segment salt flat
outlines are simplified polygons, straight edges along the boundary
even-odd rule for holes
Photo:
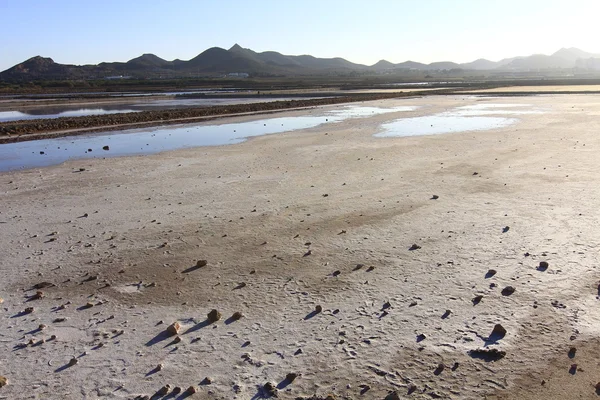
[[[515,103],[515,99],[457,96],[378,101],[363,105],[379,107],[417,106],[413,111],[357,118],[300,131],[257,137],[235,145],[193,148],[143,156],[77,160],[55,166],[0,173],[0,298],[0,374],[9,380],[0,390],[0,398],[75,399],[126,399],[153,395],[166,385],[183,388],[180,394],[157,398],[183,398],[185,389],[193,385],[197,399],[255,399],[269,396],[263,385],[271,381],[281,399],[311,398],[362,399],[407,398],[500,399],[597,398],[600,312],[598,263],[600,178],[598,171],[600,97],[593,95],[549,95],[518,98],[519,110],[539,110],[543,112],[510,114],[510,107],[493,106],[515,122],[488,130],[405,137],[373,137],[396,119],[440,115],[469,105]],[[506,355],[496,360],[482,359],[477,349],[496,349]],[[164,332],[176,320],[180,325],[179,334],[170,336]],[[215,308],[222,317],[210,323],[206,315]],[[507,331],[504,335],[490,335],[498,323]]]

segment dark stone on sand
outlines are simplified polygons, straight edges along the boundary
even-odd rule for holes
[[[426,335],[422,334],[418,334],[416,338],[417,342],[420,342],[426,339]]]
[[[569,358],[574,358],[576,354],[577,349],[575,347],[571,347],[569,350],[568,354]]]
[[[414,251],[422,248],[420,247],[422,246],[416,245],[418,244],[413,244],[409,249],[409,251]]]
[[[198,268],[205,267],[207,264],[207,260],[198,260],[196,264],[197,269]]]
[[[485,277],[486,278],[490,278],[494,276],[495,274],[496,276],[497,271],[493,269],[489,269],[486,274]]]
[[[384,400],[401,400],[400,396],[398,395],[397,391],[393,391],[388,393]]]
[[[286,381],[290,383],[292,383],[298,376],[298,374],[296,373],[288,373],[285,378]]]
[[[483,295],[476,295],[472,300],[473,305],[476,305],[480,303],[483,297]]]
[[[35,289],[42,289],[55,286],[55,285],[49,282],[43,282],[36,284],[32,287]]]
[[[508,296],[512,295],[515,291],[515,288],[512,286],[508,286],[504,288],[501,293],[504,296]]]
[[[467,353],[473,358],[482,359],[486,361],[498,361],[506,356],[506,352],[495,349],[483,348],[485,349],[479,349],[471,350]]]
[[[207,314],[207,318],[209,322],[213,323],[216,322],[221,319],[221,314],[218,310],[214,309]]]
[[[509,226],[505,226],[502,230],[503,234],[504,233],[508,232],[510,228]]]
[[[322,311],[323,310],[321,305],[317,305],[315,308],[315,312],[317,313],[321,313]]]
[[[445,369],[445,365],[442,363],[440,363],[434,371],[435,376],[436,375],[440,375],[443,371]]]
[[[539,266],[537,268],[538,271],[546,271],[549,266],[548,262],[544,261],[541,261],[539,264]]]
[[[434,200],[436,200],[440,197],[437,195],[432,195],[431,199]]]
[[[505,328],[500,324],[496,324],[493,329],[490,335],[489,339],[492,340],[497,340],[501,339],[505,336],[507,332]]]
[[[268,396],[277,397],[277,389],[276,387],[273,383],[269,382],[268,382],[263,385],[263,389],[264,391]]]
[[[104,145],[102,149],[106,151],[108,151],[110,149],[108,145]]]

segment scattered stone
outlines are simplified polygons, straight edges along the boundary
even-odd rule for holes
[[[467,353],[473,358],[477,358],[482,359],[486,361],[498,361],[506,356],[506,352],[493,348],[494,349],[484,348],[482,349],[471,350]]]
[[[32,307],[28,307],[22,312],[25,314],[30,314],[34,312],[34,308]]]
[[[0,388],[1,388],[7,385],[8,383],[8,379],[6,377],[2,376],[0,376]]]
[[[87,309],[91,308],[95,305],[93,303],[89,302],[85,304],[82,308]]]
[[[426,339],[426,335],[424,334],[418,334],[416,338],[417,342],[420,342]]]
[[[43,292],[42,291],[38,291],[29,299],[34,300],[38,300],[43,298],[44,296]]]
[[[402,400],[397,392],[398,391],[393,391],[388,393],[384,400]]]
[[[108,151],[110,149],[108,145],[104,145],[102,149],[106,151]]]
[[[237,311],[238,312],[234,312],[232,316],[230,318],[231,320],[236,321],[242,318],[243,316],[243,314],[241,312]]]
[[[568,354],[569,358],[574,358],[576,354],[577,350],[576,347],[571,347],[569,350]]]
[[[164,396],[168,394],[171,388],[169,384],[167,384],[157,391],[155,396]]]
[[[505,226],[502,230],[503,234],[504,233],[508,232],[510,228],[509,226]]]
[[[209,377],[205,377],[201,382],[200,385],[208,385],[212,384],[213,380]]]
[[[69,362],[68,361],[68,366],[70,367],[75,365],[78,364],[78,359],[76,358],[71,358]]]
[[[549,266],[548,262],[545,261],[541,261],[539,264],[539,266],[537,268],[538,271],[545,271],[547,270]]]
[[[285,378],[286,381],[290,383],[292,383],[298,376],[298,374],[296,373],[288,373]]]
[[[194,394],[198,391],[197,390],[194,386],[190,386],[189,389],[188,387],[184,393],[184,394],[189,396],[190,395]]]
[[[55,285],[49,282],[42,282],[37,284],[36,284],[32,287],[35,289],[42,289],[51,287],[55,286]]]
[[[337,270],[333,272],[332,275],[333,276],[335,277],[341,274],[341,271]]]
[[[434,200],[440,199],[439,198],[439,196],[437,195],[432,195],[431,199]]]
[[[515,291],[515,288],[512,286],[508,286],[504,288],[501,293],[504,296],[508,296],[512,295]]]
[[[445,365],[443,363],[439,363],[437,367],[434,372],[435,375],[440,375],[443,371],[445,369]]]
[[[196,267],[199,268],[207,266],[207,260],[198,260],[196,264]]]
[[[496,276],[497,271],[493,269],[489,269],[485,275],[485,278],[490,278],[494,276],[495,274]]]
[[[496,324],[493,329],[491,333],[490,338],[491,340],[495,340],[503,338],[506,334],[507,332],[505,328],[500,324]]]
[[[317,313],[321,313],[322,311],[322,307],[321,305],[317,305],[315,308],[315,312]]]
[[[171,393],[171,394],[175,396],[179,395],[182,391],[182,388],[180,387],[175,387]]]
[[[473,305],[476,305],[480,303],[483,297],[483,295],[476,295],[472,300]]]
[[[218,310],[214,309],[207,314],[207,318],[209,322],[213,323],[216,322],[221,319],[221,314]]]
[[[271,382],[267,382],[267,383],[263,385],[263,389],[265,393],[268,396],[277,397],[277,390],[276,386],[272,383]]]
[[[441,318],[444,319],[448,318],[452,311],[448,309],[444,312],[444,313]]]
[[[0,297],[0,303],[1,305],[4,301],[4,299]]]
[[[38,326],[38,330],[41,331],[47,328],[47,325],[43,324],[41,324]]]
[[[182,340],[180,336],[176,336],[174,340],[173,339],[173,344],[177,344],[181,342],[181,340]]]
[[[409,251],[414,251],[422,248],[420,247],[422,246],[416,245],[418,244],[413,244],[409,249]]]
[[[158,364],[156,368],[156,370],[157,372],[162,370],[164,367],[164,365],[162,364]]]
[[[166,330],[169,334],[174,335],[180,334],[179,333],[181,327],[178,321],[175,322],[167,327]]]

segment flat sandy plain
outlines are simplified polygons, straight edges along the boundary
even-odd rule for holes
[[[591,95],[550,95],[513,98],[435,97],[372,102],[376,106],[420,105],[416,111],[353,119],[308,130],[255,138],[238,145],[189,149],[148,156],[72,161],[55,167],[0,173],[0,298],[0,375],[9,380],[0,390],[0,399],[126,399],[153,395],[164,386],[194,388],[196,399],[260,399],[268,396],[262,385],[272,381],[280,398],[387,399],[595,399],[600,375],[599,225],[600,217],[600,96]],[[489,131],[397,138],[374,138],[380,124],[395,118],[429,114],[482,103],[525,103],[546,111],[542,114],[519,115],[517,124]],[[507,354],[494,362],[475,357],[468,351],[485,348],[486,344]],[[177,320],[181,326],[179,335],[167,336],[164,329]],[[488,339],[496,323],[507,329],[504,337]],[[216,323],[205,321],[213,308],[223,315]],[[38,297],[33,286],[44,282],[51,283]],[[516,289],[509,296],[500,293],[509,285]],[[183,398],[182,393],[153,398]],[[229,319],[236,311],[244,315],[238,320]],[[198,260],[208,260],[205,266],[194,268]],[[550,266],[537,269],[542,260]]]

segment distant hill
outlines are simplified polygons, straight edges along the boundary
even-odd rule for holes
[[[52,59],[39,56],[31,58],[0,73],[0,80],[13,81],[47,80],[56,79],[98,79],[125,76],[139,78],[217,76],[239,73],[247,74],[251,76],[295,76],[354,72],[367,73],[385,73],[397,70],[436,71],[445,70],[506,71],[532,71],[553,69],[596,68],[600,65],[600,55],[586,52],[576,48],[563,48],[550,55],[537,54],[523,57],[516,57],[495,61],[480,59],[467,63],[460,64],[448,61],[426,64],[410,61],[395,64],[383,59],[371,66],[353,63],[342,58],[320,58],[309,55],[284,55],[274,51],[256,52],[236,44],[227,50],[217,47],[209,48],[190,60],[179,60],[167,61],[153,54],[145,54],[125,62],[104,62],[97,65],[86,65],[80,66],[55,63]]]

